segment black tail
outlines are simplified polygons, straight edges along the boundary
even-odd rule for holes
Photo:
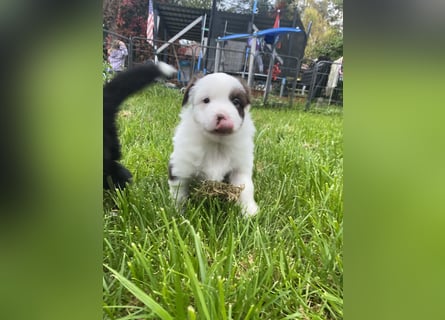
[[[128,97],[154,82],[159,76],[171,76],[175,71],[173,67],[161,63],[157,65],[153,64],[137,67],[118,74],[108,83],[103,87],[103,187],[107,189],[114,187],[124,188],[126,183],[131,180],[131,174],[125,167],[117,162],[121,157],[120,145],[117,132],[116,119],[120,104]]]

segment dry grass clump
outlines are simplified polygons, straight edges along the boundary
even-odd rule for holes
[[[244,185],[238,186],[233,185],[228,183],[208,180],[207,179],[193,188],[195,195],[200,196],[205,196],[216,197],[228,201],[238,201],[241,191],[244,189]]]

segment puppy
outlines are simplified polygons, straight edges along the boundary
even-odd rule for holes
[[[174,149],[169,161],[169,183],[171,196],[175,199],[177,207],[182,206],[188,195],[188,188],[192,182],[205,180],[222,181],[244,187],[238,201],[245,216],[251,216],[257,213],[258,207],[254,199],[254,186],[252,180],[252,175],[254,155],[254,145],[253,140],[255,129],[249,112],[250,106],[250,97],[248,87],[238,79],[224,73],[214,73],[193,81],[186,90],[184,96],[180,122],[176,129],[173,141]]]
[[[121,156],[121,148],[118,137],[118,133],[116,123],[116,118],[120,105],[126,98],[152,83],[160,76],[164,76],[168,77],[172,75],[176,72],[175,68],[167,64],[161,62],[157,64],[146,65],[130,69],[118,74],[109,82],[103,87],[103,187],[106,189],[115,188],[119,188],[123,189],[127,183],[131,181],[132,176],[129,170],[119,163]]]

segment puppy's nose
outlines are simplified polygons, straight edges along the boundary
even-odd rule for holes
[[[216,122],[215,131],[219,133],[225,133],[225,134],[233,132],[234,124],[230,117],[227,116],[223,114],[217,114],[216,117]]]
[[[225,115],[221,114],[217,114],[216,116],[217,124],[219,124],[222,120],[226,120],[227,118]]]

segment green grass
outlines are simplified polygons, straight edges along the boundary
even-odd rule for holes
[[[343,180],[342,111],[337,109],[317,109],[313,112],[303,112],[297,107],[253,107],[252,114],[257,128],[254,171],[255,197],[261,209],[257,217],[245,219],[236,205],[212,199],[191,199],[184,214],[177,213],[169,198],[167,178],[167,162],[172,149],[172,138],[181,106],[181,97],[178,91],[157,85],[125,101],[119,120],[124,162],[134,175],[134,183],[126,191],[104,195],[104,319],[343,319],[343,268],[342,257],[343,235]]]

